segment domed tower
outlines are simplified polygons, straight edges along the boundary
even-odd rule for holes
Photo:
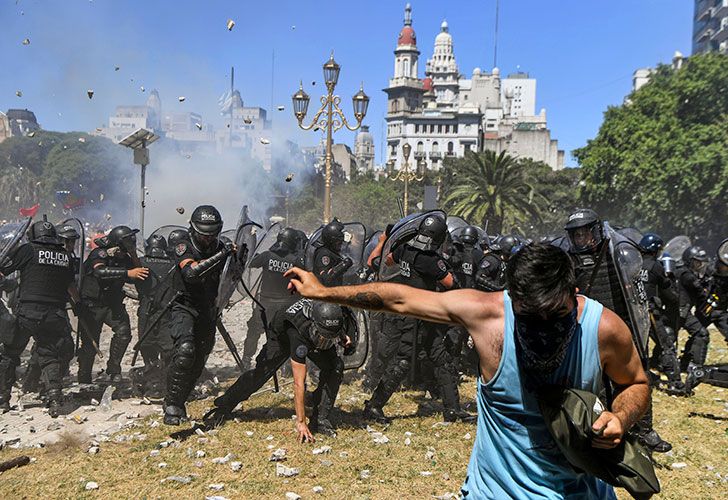
[[[412,25],[412,9],[409,3],[405,7],[404,24],[398,36],[397,43],[394,53],[394,76],[389,81],[389,86],[383,90],[388,95],[387,123],[388,151],[385,157],[399,162],[399,150],[400,142],[407,134],[406,130],[409,117],[422,110],[423,83],[418,77],[418,58],[420,53],[417,47],[416,35]]]
[[[158,90],[154,89],[149,96],[146,102],[146,106],[151,109],[150,115],[148,119],[148,123],[153,129],[157,130],[161,130],[161,101]]]
[[[354,153],[357,161],[358,168],[363,171],[371,171],[374,166],[374,142],[368,125],[362,125],[355,138],[355,149]]]
[[[458,85],[459,73],[454,53],[452,37],[449,32],[449,26],[446,20],[442,20],[440,33],[436,36],[435,40],[433,56],[427,61],[426,66],[425,74],[433,80],[433,90],[437,97],[437,102],[439,106],[447,106],[456,104],[458,96]]]

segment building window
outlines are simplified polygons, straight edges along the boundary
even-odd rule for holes
[[[439,134],[441,134],[443,132],[443,128],[441,124],[438,124],[438,129],[437,129]]]
[[[448,144],[447,151],[448,155],[450,155],[454,154],[454,144],[451,140]]]
[[[419,152],[424,152],[424,143],[421,141],[420,140],[417,144],[417,148],[416,151]]]
[[[438,153],[439,151],[439,146],[438,142],[433,142],[432,145],[432,152],[434,153]]]

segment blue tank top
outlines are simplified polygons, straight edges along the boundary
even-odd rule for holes
[[[505,320],[502,356],[497,371],[490,381],[484,384],[478,376],[477,393],[478,416],[476,437],[465,480],[461,490],[464,499],[504,499],[508,498],[551,499],[571,498],[586,499],[616,499],[613,488],[596,477],[575,472],[566,460],[549,433],[539,409],[535,394],[524,388],[517,360],[514,333],[514,316],[509,295],[504,291]],[[598,344],[598,326],[603,307],[600,303],[587,298],[577,328],[562,364],[548,379],[546,383],[555,383],[596,393],[602,389],[602,375]]]

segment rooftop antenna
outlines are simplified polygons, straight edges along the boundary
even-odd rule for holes
[[[496,0],[495,23],[494,49],[494,57],[493,68],[497,68],[497,59],[498,39],[499,17],[499,0]]]

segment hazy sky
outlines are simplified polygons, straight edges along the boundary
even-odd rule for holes
[[[393,53],[403,17],[404,1],[380,0],[352,1],[224,1],[0,0],[3,35],[0,41],[0,109],[25,108],[33,110],[44,129],[89,131],[107,122],[117,104],[142,104],[153,88],[159,89],[165,110],[196,111],[218,128],[224,126],[216,100],[229,85],[230,65],[236,67],[236,82],[246,105],[269,108],[273,100],[274,137],[290,138],[303,146],[318,142],[316,133],[298,131],[290,109],[290,97],[302,79],[315,107],[323,90],[321,68],[332,48],[342,69],[338,90],[348,116],[352,116],[350,98],[362,81],[372,100],[365,123],[370,124],[380,159],[386,99],[383,89],[393,72]],[[630,89],[633,70],[669,61],[676,49],[689,55],[693,0],[501,0],[498,64],[503,75],[521,69],[537,79],[537,109],[546,108],[552,134],[567,152],[585,144],[597,131],[607,105],[620,104]],[[424,61],[431,56],[435,37],[444,18],[448,21],[460,72],[468,76],[476,66],[489,71],[493,64],[495,0],[412,1],[414,26],[421,55],[420,71],[424,72]],[[336,140],[353,144],[353,133],[338,132]],[[237,23],[231,33],[225,26],[229,17]],[[90,101],[85,94],[89,88],[96,92]],[[279,104],[287,106],[284,112],[274,110]],[[186,102],[178,103],[177,96],[186,96]],[[575,164],[567,154],[567,164]]]

